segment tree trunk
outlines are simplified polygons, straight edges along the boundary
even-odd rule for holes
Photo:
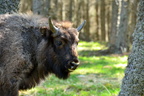
[[[61,17],[59,14],[61,9],[61,6],[59,2],[57,2],[61,0],[55,0],[50,2],[54,3],[54,7],[52,11],[53,15],[52,14],[53,19],[58,20],[60,19],[61,20],[60,16]],[[50,10],[50,7],[49,8]]]
[[[112,2],[112,10],[111,17],[112,15],[111,20],[111,29],[109,34],[110,34],[109,38],[110,36],[109,40],[110,38],[109,43],[109,47],[106,51],[105,49],[106,53],[111,54],[120,52],[118,51],[120,50],[116,47],[117,33],[118,19],[118,10],[119,6],[117,2],[114,0]]]
[[[133,43],[132,51],[130,55],[129,54],[128,62],[128,66],[127,66],[125,71],[125,75],[122,82],[121,90],[119,94],[119,96],[144,96],[144,0],[140,0],[138,12],[138,15],[136,27],[133,35],[134,36]]]
[[[84,6],[83,0],[77,0],[77,4],[76,13],[76,26],[75,27],[79,26],[80,24],[80,22],[83,22],[81,20],[83,16],[84,12],[83,14],[84,10],[83,12],[83,4]],[[84,39],[84,32],[82,32],[84,31],[80,32],[79,38],[82,40],[83,39],[84,41],[83,37]]]
[[[137,10],[137,8],[139,0],[133,0],[133,2],[130,0],[129,1],[130,4],[129,9],[129,20],[128,33],[128,45],[131,46],[132,44],[132,34],[134,31],[135,26],[136,28],[136,22],[137,14],[136,16]],[[131,49],[131,48],[130,47],[130,49]]]
[[[51,4],[51,0],[33,0],[33,4],[32,9],[33,13],[45,16],[49,16],[50,15],[51,16],[52,15],[50,11]]]
[[[121,9],[120,12],[120,20],[118,20],[118,4],[117,6],[115,0],[113,2],[112,17],[112,21],[110,37],[110,46],[108,50],[107,49],[108,53],[113,54],[111,53],[117,54],[121,54],[128,51],[129,47],[127,43],[128,43],[127,37],[128,33],[128,10],[127,6],[128,8],[127,0],[121,0],[121,2],[119,2],[119,5]],[[120,22],[119,27],[118,25],[118,21]]]
[[[37,14],[41,14],[39,15],[43,14],[43,9],[42,8],[43,4],[42,0],[33,0],[33,4],[32,9],[33,13]]]
[[[47,0],[43,3],[45,3],[44,6],[43,11],[44,9],[44,11],[43,15],[46,16],[52,16],[54,14],[52,14],[50,9],[51,7],[51,0]],[[41,5],[41,7],[42,7],[42,6]]]
[[[110,15],[111,11],[111,1],[107,0],[106,3],[106,8],[105,6],[106,13],[105,11],[106,17],[106,42],[109,42],[109,39],[110,35],[109,37],[111,26],[111,21],[110,23],[111,19],[111,13]]]
[[[73,2],[75,1],[71,0],[69,2],[69,20],[72,21],[73,9]]]
[[[129,47],[127,43],[128,42],[127,38],[128,32],[128,10],[127,6],[128,8],[128,4],[127,0],[122,0],[121,2],[121,6],[120,19],[120,23],[118,29],[117,37],[116,44],[116,48],[118,48],[118,53],[122,53],[127,52]]]
[[[100,3],[99,2],[101,1],[97,0],[96,0],[95,4],[96,16],[96,28],[95,26],[96,30],[95,37],[97,39],[93,39],[96,41],[100,41],[100,29],[99,20],[100,16],[99,12],[100,14],[99,5]]]
[[[106,41],[106,36],[105,23],[105,0],[101,0],[101,8],[100,12],[101,22],[101,39],[102,41]]]
[[[80,24],[81,18],[81,9],[82,1],[80,0],[76,2],[78,3],[77,4],[76,15],[76,25],[78,26]]]
[[[117,25],[118,17],[118,6],[115,1],[116,0],[113,0],[112,3],[112,14],[111,27],[110,40],[110,45],[113,45],[111,46],[115,45],[116,41]]]
[[[62,22],[63,18],[63,7],[64,5],[62,1],[60,0],[59,7],[60,8],[59,13],[59,18]]]
[[[19,4],[20,0],[0,0],[0,14],[10,13],[17,12],[19,8]]]
[[[32,0],[22,0],[20,1],[19,12],[22,13],[27,13],[32,11]]]
[[[83,14],[84,18],[85,20],[86,18],[87,23],[86,21],[86,26],[84,27],[83,38],[80,38],[81,40],[90,41],[90,24],[89,11],[89,0],[87,0],[83,2],[84,10]]]

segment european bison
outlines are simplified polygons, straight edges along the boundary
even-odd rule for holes
[[[14,14],[7,14],[3,15],[0,15],[0,96],[18,96],[18,90],[22,90],[31,88],[38,84],[39,82],[47,76],[52,73],[56,75],[59,78],[64,79],[68,78],[69,74],[76,69],[79,63],[78,57],[76,49],[79,40],[78,35],[79,37],[79,32],[83,27],[85,23],[85,21],[77,28],[73,28],[68,25],[72,25],[71,24],[58,23],[53,24],[51,21],[51,17],[47,20],[39,16]]]

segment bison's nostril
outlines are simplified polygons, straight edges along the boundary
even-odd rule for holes
[[[80,60],[76,59],[74,60],[68,63],[70,64],[68,64],[69,66],[68,70],[71,72],[75,70],[78,66],[79,65],[79,61]]]
[[[74,70],[78,67],[79,63],[71,62],[70,65],[72,70]]]
[[[71,64],[70,62],[71,66],[76,67],[80,64],[79,63],[71,62]]]
[[[73,59],[74,64],[75,63],[79,63],[79,61],[76,57],[75,59]]]

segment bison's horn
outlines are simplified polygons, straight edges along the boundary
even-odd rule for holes
[[[51,17],[49,17],[48,21],[50,30],[54,33],[54,35],[58,34],[58,28],[56,27],[52,24]]]
[[[86,22],[86,20],[84,20],[82,24],[78,27],[77,28],[78,31],[80,31],[84,26]]]

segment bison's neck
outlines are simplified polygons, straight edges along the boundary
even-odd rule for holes
[[[25,61],[30,61],[32,64],[34,69],[30,71],[32,72],[38,65],[37,58],[36,60],[37,50],[38,46],[41,41],[41,35],[38,28],[27,28],[23,27],[22,29],[23,31],[21,33],[22,38],[22,42],[23,54],[27,57],[29,58],[24,58],[27,60]]]
[[[41,79],[44,79],[45,75],[48,75],[48,73],[47,73],[45,68],[41,61],[41,60],[43,56],[39,54],[43,54],[40,52],[44,52],[42,51],[45,46],[43,45],[45,45],[43,39],[42,41],[41,36],[39,32],[39,29],[35,29],[27,28],[23,30],[27,31],[26,32],[22,32],[23,42],[23,48],[24,54],[25,54],[29,55],[29,58],[31,62],[33,65],[33,69],[30,70],[29,73],[25,74],[25,76],[22,81],[20,81],[19,89],[28,89],[33,87],[39,83]]]

